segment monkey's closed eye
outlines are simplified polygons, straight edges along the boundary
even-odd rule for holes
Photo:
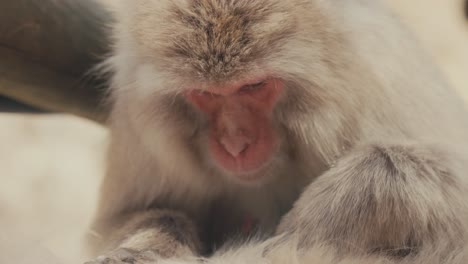
[[[261,81],[259,82],[247,85],[242,86],[239,90],[240,93],[248,93],[256,91],[264,87],[266,83],[266,81]]]
[[[198,90],[196,91],[198,94],[198,96],[208,97],[212,98],[216,98],[220,96],[221,95],[215,94],[217,93],[213,93],[206,91],[202,90]]]

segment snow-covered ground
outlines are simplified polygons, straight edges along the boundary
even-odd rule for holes
[[[105,148],[107,141],[107,130],[88,121],[64,115],[42,116],[28,115],[0,114],[0,263],[30,264],[79,263],[81,240],[92,213],[100,178],[103,173]],[[440,65],[451,83],[468,99],[468,21],[463,19],[462,0],[388,0],[421,40],[424,46]],[[110,2],[116,0],[101,0]]]

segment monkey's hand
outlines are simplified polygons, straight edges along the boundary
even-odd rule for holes
[[[305,248],[314,245],[330,245],[340,253],[347,254],[380,254],[390,257],[403,257],[416,254],[422,250],[440,253],[441,255],[459,250],[468,240],[466,229],[468,211],[466,202],[463,198],[466,187],[459,176],[463,172],[457,169],[456,158],[433,147],[416,145],[394,145],[374,144],[359,148],[340,160],[329,170],[308,186],[291,211],[283,219],[278,229],[279,233],[292,234]]]
[[[129,221],[118,229],[113,236],[113,240],[121,242],[113,243],[115,248],[100,256],[94,260],[85,264],[111,264],[130,263],[135,264],[156,263],[158,259],[163,259],[177,257],[195,256],[199,254],[201,247],[194,224],[184,215],[175,212],[162,210],[154,210],[136,214],[131,217]]]
[[[155,252],[151,250],[147,251],[142,251],[142,252],[124,248],[120,248],[110,252],[106,255],[100,256],[95,259],[95,260],[84,263],[87,264],[142,264],[149,263],[147,264],[153,263],[152,264],[156,263],[157,259],[160,258]]]

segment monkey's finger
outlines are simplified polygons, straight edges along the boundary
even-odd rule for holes
[[[138,261],[153,261],[157,260],[159,255],[155,252],[153,250],[149,250],[147,251],[141,252],[138,256]]]
[[[88,262],[84,263],[87,264],[120,264],[122,263],[117,261],[117,260],[106,257],[102,256],[104,257],[99,257],[95,260]]]
[[[132,250],[123,248],[119,248],[108,255],[100,256],[98,257],[94,260],[90,262],[84,263],[87,264],[133,264],[137,263],[136,256],[137,254],[138,253]]]
[[[95,260],[89,262],[83,263],[86,264],[134,264],[136,263],[134,258],[130,259],[118,260],[113,258],[105,257],[101,257],[103,258],[98,258]]]

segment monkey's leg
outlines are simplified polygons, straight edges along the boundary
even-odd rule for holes
[[[455,157],[434,147],[411,144],[406,145],[374,144],[358,148],[342,159],[307,188],[288,215],[283,219],[278,231],[292,234],[298,237],[301,245],[305,247],[313,245],[332,245],[340,254],[380,254],[393,257],[415,256],[421,250],[430,248],[436,250],[442,256],[460,249],[467,244],[468,204],[466,183],[461,177],[464,172],[457,163]]]
[[[201,246],[194,223],[188,219],[185,215],[173,211],[161,210],[150,210],[150,211],[135,213],[131,215],[123,217],[119,222],[124,224],[113,224],[106,221],[97,225],[99,230],[103,232],[105,241],[101,241],[106,245],[106,253],[95,260],[87,263],[92,264],[117,263],[154,263],[157,259],[174,257],[189,256],[197,256],[201,250]],[[105,235],[107,233],[111,234],[108,236]]]

